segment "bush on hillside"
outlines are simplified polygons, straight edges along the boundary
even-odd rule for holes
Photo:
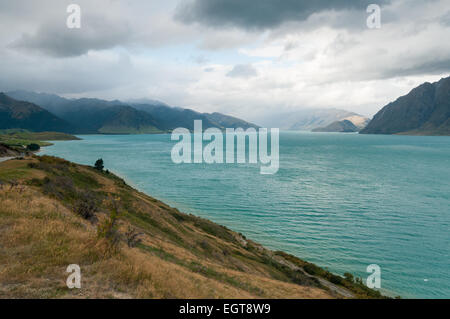
[[[92,192],[86,191],[79,193],[78,198],[74,205],[74,210],[78,215],[87,220],[91,220],[91,221],[95,220],[95,214],[98,210],[97,203],[96,199]]]
[[[139,232],[136,229],[130,226],[129,225],[128,230],[125,234],[126,239],[128,247],[132,248],[137,246],[140,242],[141,244],[141,239],[138,237],[144,234]]]
[[[110,212],[109,216],[97,225],[97,234],[98,238],[102,238],[106,240],[109,246],[108,253],[112,253],[117,252],[119,245],[120,239],[120,235],[118,230],[119,212],[119,199],[113,199],[106,203],[110,208]]]
[[[28,145],[26,146],[28,147],[26,147],[28,151],[37,151],[41,148],[40,147],[38,144],[32,143]]]
[[[103,158],[102,160],[101,158],[97,160],[94,165],[95,169],[100,170],[98,171],[103,171],[104,167],[104,165]]]

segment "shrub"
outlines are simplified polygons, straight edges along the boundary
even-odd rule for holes
[[[104,165],[103,158],[102,160],[101,158],[97,160],[94,165],[95,169],[100,170],[98,171],[103,171]]]
[[[181,213],[176,209],[173,209],[168,212],[177,220],[177,221],[182,222],[188,221],[190,219],[189,216]]]
[[[11,190],[19,185],[19,183],[15,180],[10,180],[9,182],[10,184],[10,186],[9,190]]]
[[[40,147],[38,144],[32,143],[28,145],[26,146],[28,147],[26,147],[28,151],[37,151],[41,148]]]
[[[71,199],[76,198],[77,193],[75,187],[71,178],[63,176],[57,176],[50,178],[44,178],[42,187],[45,194],[49,195],[61,200],[67,199]]]
[[[332,283],[338,285],[343,285],[344,283],[344,278],[341,277],[337,275],[331,274],[328,276],[328,280]]]
[[[214,249],[213,248],[206,240],[201,240],[203,241],[199,241],[198,244],[202,249],[204,251],[209,254],[211,254],[212,253]]]
[[[140,242],[141,244],[141,239],[138,237],[144,234],[142,233],[137,232],[137,230],[130,226],[129,225],[128,230],[125,234],[128,247],[133,248],[131,247],[136,247]]]
[[[96,199],[92,192],[86,191],[82,192],[80,192],[78,196],[79,197],[74,206],[74,211],[80,216],[85,219],[93,221],[95,220],[95,214],[98,210],[97,203]]]
[[[59,164],[69,166],[73,166],[76,164],[71,163],[68,161],[61,158],[56,157],[52,156],[45,155],[41,156],[38,156],[37,158],[41,163],[54,164]]]
[[[28,163],[28,167],[33,169],[37,169],[52,173],[53,173],[57,170],[65,172],[69,171],[68,170],[68,166],[63,163],[53,162],[43,161],[41,161],[37,163],[30,162],[32,163]]]
[[[216,237],[232,242],[236,242],[235,238],[229,230],[224,226],[218,225],[208,220],[200,218],[195,218],[194,226],[195,226],[201,229],[205,232]]]
[[[28,185],[35,186],[39,186],[39,187],[43,186],[45,182],[44,183],[44,179],[34,178],[31,179],[31,180],[27,182]]]
[[[350,273],[346,272],[345,274],[344,272],[344,276],[346,280],[350,282],[354,282],[354,276]]]
[[[97,226],[97,235],[99,238],[103,238],[107,240],[111,248],[116,249],[119,243],[120,239],[118,228],[119,212],[118,203],[118,199],[112,199],[109,204],[111,210],[109,216],[102,222]]]
[[[316,275],[323,276],[324,274],[324,270],[314,264],[308,263],[303,267],[306,272],[311,275]]]

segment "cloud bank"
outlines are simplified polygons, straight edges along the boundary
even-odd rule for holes
[[[366,23],[368,1],[343,1],[201,0],[133,1],[117,0],[77,1],[82,10],[82,29],[67,29],[66,24],[68,0],[29,1],[0,1],[0,91],[19,89],[50,92],[71,97],[83,96],[116,99],[150,98],[160,100],[172,105],[192,108],[206,112],[219,111],[257,122],[281,112],[305,108],[341,108],[370,116],[386,104],[425,81],[436,81],[450,72],[450,32],[448,0],[402,0],[380,1],[382,29],[368,29]]]
[[[316,0],[312,1],[304,0],[287,0],[283,1],[275,0],[192,0],[181,3],[178,7],[175,15],[177,19],[186,23],[191,23],[196,22],[207,25],[219,27],[228,26],[234,26],[249,29],[260,29],[273,28],[290,21],[304,21],[313,14],[326,11],[356,10],[363,11],[374,1],[368,0]],[[387,3],[387,0],[383,0],[376,2],[380,5]]]

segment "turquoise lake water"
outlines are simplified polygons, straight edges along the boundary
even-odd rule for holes
[[[59,156],[78,163],[93,165],[96,159],[103,158],[106,168],[125,178],[131,185],[183,211],[192,213],[225,225],[270,248],[288,252],[340,274],[350,272],[365,279],[368,275],[365,268],[370,264],[378,264],[381,268],[382,291],[407,298],[450,298],[450,137],[385,136],[331,133],[281,132],[280,137],[280,168],[276,175],[260,175],[260,164],[172,164],[170,153],[174,144],[169,135],[80,136],[84,140],[57,142],[53,146],[43,149],[42,153]]]

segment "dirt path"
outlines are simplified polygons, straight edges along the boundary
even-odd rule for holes
[[[317,278],[319,280],[322,285],[327,287],[332,291],[346,298],[355,298],[354,294],[349,291],[346,289],[338,286],[326,280],[319,277],[314,277]]]

